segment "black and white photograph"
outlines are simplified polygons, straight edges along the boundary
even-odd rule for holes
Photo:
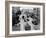
[[[26,4],[10,4],[10,8],[9,15],[10,15],[9,20],[10,18],[9,22],[10,26],[9,24],[9,33],[12,34],[24,34],[27,33],[25,34],[30,33],[43,33],[43,6],[38,5],[34,5],[28,4],[30,5]]]
[[[7,4],[6,5],[5,10],[6,8],[5,13],[6,11],[5,16],[6,17],[5,20],[6,25],[5,28],[6,28],[5,31],[6,32],[5,36],[7,37],[12,36],[10,37],[14,36],[12,37],[16,36],[14,37],[25,36],[30,36],[43,35],[45,34],[45,4],[43,3],[29,2],[21,2],[17,1],[19,2],[15,1],[9,1],[5,3]]]
[[[31,7],[26,7],[22,6],[24,7],[18,6],[19,7],[15,6],[15,8],[13,5],[12,10],[12,31],[27,31],[36,30],[40,30],[40,8],[39,8],[33,7],[35,8]]]

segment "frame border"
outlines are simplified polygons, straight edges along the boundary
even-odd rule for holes
[[[41,3],[31,2],[27,2],[15,1],[5,1],[5,37],[15,37],[26,36],[34,36],[41,35],[45,35],[45,3]],[[9,32],[9,4],[11,4],[11,3],[15,4],[16,3],[21,3],[19,4],[23,3],[21,4],[27,4],[38,5],[42,5],[43,7],[43,33],[36,33],[24,34],[14,34],[10,35]]]

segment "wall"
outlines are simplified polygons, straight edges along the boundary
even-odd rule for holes
[[[4,9],[5,9],[5,0],[0,0],[0,38],[5,38],[4,36],[5,36],[5,10]],[[40,36],[27,36],[27,37],[16,37],[16,38],[46,38],[46,28],[45,28],[45,35],[40,35]],[[16,0],[16,1],[27,1],[27,2],[43,2],[46,3],[46,0]],[[45,19],[46,19],[46,14],[45,14]],[[45,10],[46,10],[46,7],[45,7]],[[46,20],[45,20],[45,23],[46,23]],[[14,1],[14,0],[11,0]],[[10,37],[13,38],[13,37]],[[46,4],[45,5],[46,6]],[[8,1],[9,1],[9,0]],[[46,11],[45,11],[46,12]],[[46,24],[45,25],[46,25]],[[45,26],[46,27],[46,26]],[[15,37],[14,37],[15,38]]]

